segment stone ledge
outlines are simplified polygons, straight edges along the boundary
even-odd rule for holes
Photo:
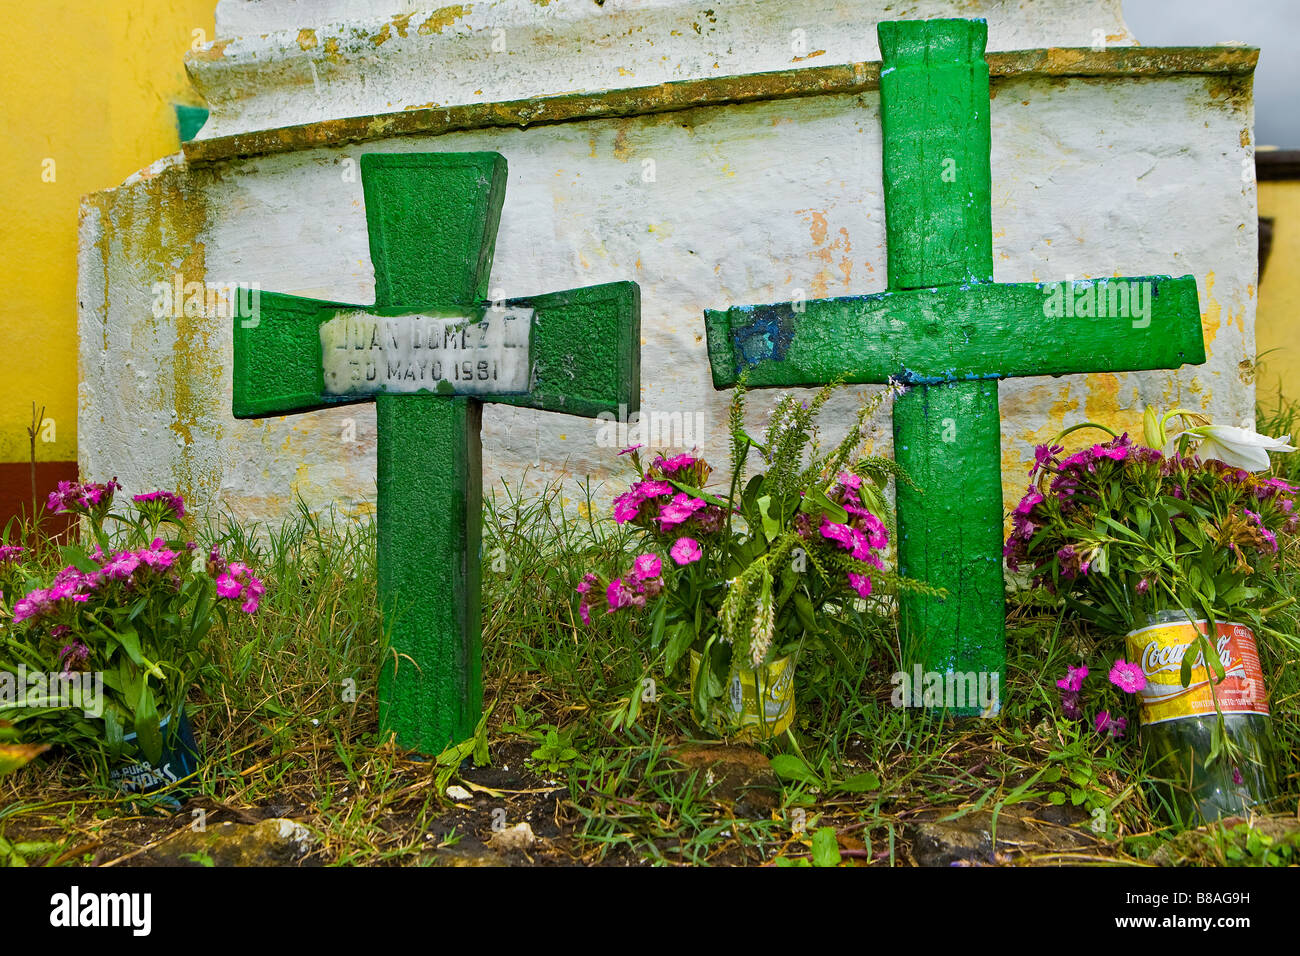
[[[185,159],[194,166],[243,157],[342,145],[405,135],[434,136],[450,132],[493,127],[526,127],[551,123],[656,114],[701,107],[823,95],[853,94],[879,89],[880,62],[872,61],[717,78],[707,77],[625,89],[544,96],[509,101],[417,109],[328,120],[193,141],[184,144]],[[1260,55],[1257,48],[1223,46],[1219,47],[1119,47],[1097,52],[1088,48],[1047,48],[986,54],[993,85],[1025,77],[1155,77],[1177,75],[1252,75]]]

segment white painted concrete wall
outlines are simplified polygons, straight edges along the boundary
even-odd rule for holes
[[[680,414],[705,428],[692,438],[709,457],[723,458],[726,396],[711,389],[701,324],[704,308],[790,299],[799,288],[814,296],[870,293],[884,289],[886,277],[877,95],[816,97],[630,118],[413,137],[235,161],[179,174],[206,206],[208,223],[199,236],[209,282],[254,281],[264,289],[363,303],[374,301],[361,184],[345,172],[361,152],[496,150],[509,160],[509,179],[491,284],[513,296],[623,279],[639,281],[643,295],[642,406],[650,416]],[[1251,152],[1249,98],[1224,96],[1215,77],[1175,76],[1145,79],[1018,79],[996,83],[992,111],[995,279],[1005,282],[1164,272],[1197,276],[1211,361],[1203,368],[1170,372],[1029,379],[1002,383],[1005,477],[1009,502],[1021,490],[1034,442],[1048,440],[1065,425],[1092,418],[1135,427],[1146,401],[1203,408],[1217,420],[1238,422],[1253,415],[1255,192],[1239,173]],[[117,475],[132,489],[178,485],[244,516],[276,521],[298,494],[312,505],[367,510],[374,492],[374,414],[363,406],[258,422],[235,422],[229,415],[230,322],[212,317],[160,322],[149,315],[147,286],[178,265],[185,240],[158,252],[147,234],[175,232],[176,200],[149,198],[147,181],[120,188],[140,195],[110,221],[91,205],[82,224],[82,472],[99,479]],[[485,489],[522,480],[531,487],[558,477],[603,476],[619,466],[614,447],[601,447],[599,422],[489,405],[484,417]],[[184,389],[177,385],[178,355],[203,349],[203,370]],[[888,409],[875,424],[874,451],[890,451]],[[222,22],[240,23],[249,10],[226,0]],[[844,423],[855,394],[833,406],[832,417]],[[654,161],[654,182],[642,180],[645,160]],[[267,11],[285,11],[293,4],[262,2]],[[757,424],[765,398],[751,402]]]

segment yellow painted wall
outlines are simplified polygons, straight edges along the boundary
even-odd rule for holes
[[[1259,215],[1275,219],[1271,253],[1260,282],[1256,331],[1257,352],[1261,356],[1258,383],[1259,402],[1266,408],[1271,408],[1278,393],[1290,401],[1300,400],[1300,181],[1259,181],[1258,186]]]
[[[134,171],[180,148],[173,102],[199,103],[184,72],[183,57],[202,29],[204,39],[212,38],[214,0],[39,0],[6,4],[0,23],[0,44],[6,61],[0,73],[0,126],[7,138],[0,162],[0,308],[6,332],[0,360],[0,462],[27,461],[31,402],[46,406],[47,419],[53,419],[54,443],[37,444],[40,461],[74,461],[77,457],[76,423],[77,399],[76,258],[78,208],[81,196],[119,183]]]

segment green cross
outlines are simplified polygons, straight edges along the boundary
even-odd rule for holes
[[[1005,377],[1168,368],[1205,361],[1195,279],[1157,276],[1058,283],[996,284],[992,281],[989,79],[984,53],[988,26],[980,20],[928,20],[879,23],[884,194],[888,251],[887,293],[705,312],[707,340],[715,388],[729,387],[745,369],[749,386],[816,386],[840,379],[854,384],[900,382],[907,387],[894,404],[895,458],[920,488],[900,483],[897,498],[899,572],[947,591],[946,599],[905,592],[900,599],[900,625],[907,657],[938,673],[981,671],[1002,676],[1005,638],[998,380]]]
[[[480,714],[481,410],[485,400],[582,416],[633,414],[639,406],[640,298],[636,283],[619,282],[505,301],[488,307],[487,288],[506,183],[506,160],[496,153],[364,154],[360,163],[377,297],[373,307],[261,292],[257,313],[234,323],[233,414],[238,418],[266,417],[374,400],[377,419],[378,594],[390,643],[379,677],[380,730],[395,732],[400,745],[432,755],[472,734]]]

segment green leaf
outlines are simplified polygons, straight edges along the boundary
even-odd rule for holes
[[[659,598],[652,622],[650,641],[650,646],[653,651],[658,648],[662,639],[664,630],[668,603],[667,596],[663,595]]]
[[[692,645],[695,635],[694,631],[689,622],[682,621],[672,626],[669,630],[670,635],[665,653],[665,659],[666,668],[670,673],[678,661]]]
[[[872,791],[879,789],[881,784],[880,778],[875,773],[868,771],[849,778],[835,785],[833,789],[844,792],[857,793]]]
[[[769,515],[769,510],[771,503],[771,495],[766,495],[757,499],[756,504],[758,508],[764,533],[769,540],[775,539],[780,534],[780,523]]]
[[[694,498],[698,498],[703,500],[707,503],[726,508],[728,502],[716,496],[682,482],[667,478],[668,483],[678,490]]]
[[[91,559],[84,549],[76,545],[69,545],[58,548],[64,565],[71,565],[83,573],[89,573],[100,570],[100,565]]]
[[[824,514],[834,523],[848,523],[848,513],[843,507],[833,502],[821,491],[815,488],[809,488],[799,505],[799,510],[812,515]]]
[[[813,770],[798,756],[791,754],[779,754],[771,758],[771,767],[778,777],[813,784],[822,784],[821,776]]]
[[[810,600],[803,591],[796,591],[793,597],[794,607],[797,616],[802,627],[806,632],[813,633],[817,631],[817,622],[813,606]]]
[[[834,828],[830,827],[821,827],[814,831],[812,839],[812,862],[815,867],[831,867],[838,866],[842,859]]]
[[[1060,806],[1066,804],[1067,796],[1063,791],[1054,791],[1049,794],[1048,798],[1049,804]]]
[[[148,762],[155,765],[161,760],[163,744],[155,698],[152,690],[145,681],[135,711],[134,729],[137,735],[137,742],[143,755]]]

